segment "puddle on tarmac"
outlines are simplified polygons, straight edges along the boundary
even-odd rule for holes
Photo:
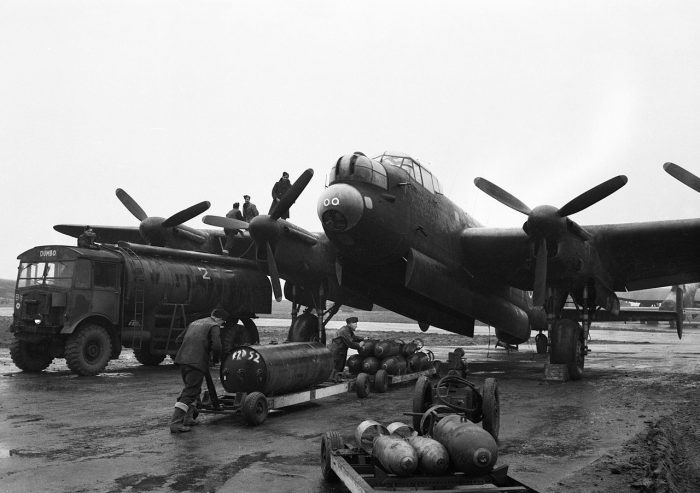
[[[100,374],[100,377],[105,378],[129,378],[134,376],[134,374],[132,373],[118,372],[116,373],[104,373]]]

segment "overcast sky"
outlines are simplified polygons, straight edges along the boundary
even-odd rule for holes
[[[478,191],[472,181],[479,175],[495,182],[532,207],[545,203],[560,206],[585,190],[619,173],[630,177],[627,187],[574,217],[581,225],[695,217],[700,215],[700,196],[663,172],[661,164],[670,160],[700,175],[700,2],[589,1],[348,1],[62,1],[3,0],[0,4],[0,161],[2,168],[0,278],[15,278],[18,253],[40,244],[73,244],[75,240],[52,231],[58,223],[139,225],[113,194],[117,186],[126,189],[150,215],[166,216],[204,199],[212,202],[211,214],[223,214],[247,192],[263,213],[270,205],[270,188],[285,169],[294,180],[305,168],[314,168],[316,175],[291,212],[291,220],[311,230],[321,231],[315,205],[329,170],[339,156],[359,150],[373,156],[387,149],[406,152],[423,160],[441,181],[447,196],[488,226],[520,226],[525,218]],[[187,224],[205,228],[198,217]]]

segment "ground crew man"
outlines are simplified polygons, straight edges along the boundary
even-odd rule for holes
[[[245,222],[250,222],[253,218],[258,216],[259,214],[258,210],[255,204],[251,203],[249,195],[244,195],[243,214]]]
[[[77,243],[77,247],[88,248],[97,248],[95,244],[96,234],[91,227],[88,225],[84,227],[84,232],[79,235]]]
[[[214,309],[210,317],[199,319],[192,322],[178,339],[182,338],[182,343],[174,360],[176,364],[180,365],[181,375],[185,386],[177,400],[170,424],[171,433],[188,432],[195,423],[195,402],[199,399],[202,383],[209,370],[210,355],[212,351],[221,353],[221,327],[229,315],[224,309]]]
[[[287,172],[283,172],[281,177],[279,181],[275,183],[272,189],[272,196],[273,200],[269,210],[268,214],[272,214],[280,200],[291,187],[291,183],[289,179],[289,175]],[[280,216],[283,219],[289,219],[289,209]]]
[[[358,318],[353,316],[346,319],[346,325],[337,330],[336,338],[333,338],[329,347],[333,356],[334,367],[334,371],[338,373],[344,371],[348,348],[359,349],[364,339],[354,334],[355,329],[357,328]]]

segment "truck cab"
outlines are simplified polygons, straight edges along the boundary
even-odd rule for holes
[[[57,357],[65,357],[70,368],[78,374],[89,375],[101,370],[110,358],[117,358],[121,349],[118,333],[114,328],[119,324],[123,259],[118,253],[104,248],[83,248],[67,246],[50,245],[35,247],[19,255],[20,262],[15,293],[14,318],[11,328],[15,338],[11,346],[11,356],[16,366],[26,371],[42,371]]]

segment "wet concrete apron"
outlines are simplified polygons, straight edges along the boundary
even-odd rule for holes
[[[397,420],[411,420],[401,413],[410,411],[413,387],[409,384],[361,401],[350,393],[270,415],[262,427],[247,427],[240,416],[203,415],[191,433],[170,435],[167,426],[175,399],[181,388],[179,372],[171,363],[152,368],[141,367],[126,350],[118,362],[110,363],[111,370],[96,377],[76,377],[58,363],[38,376],[16,372],[5,349],[0,350],[0,485],[7,491],[85,492],[150,491],[343,491],[322,482],[319,465],[320,437],[327,430],[337,430],[349,441],[357,424],[368,417],[386,423]],[[612,455],[653,420],[672,413],[675,408],[697,395],[700,382],[700,334],[692,331],[680,343],[670,331],[660,333],[617,331],[605,333],[605,340],[593,344],[583,381],[563,383],[544,382],[542,369],[545,359],[524,345],[519,352],[508,354],[483,347],[467,348],[472,380],[478,383],[491,376],[498,378],[501,401],[501,431],[499,463],[509,463],[512,475],[538,489],[557,491],[559,481],[608,454]],[[450,347],[434,347],[437,357],[444,360]]]

